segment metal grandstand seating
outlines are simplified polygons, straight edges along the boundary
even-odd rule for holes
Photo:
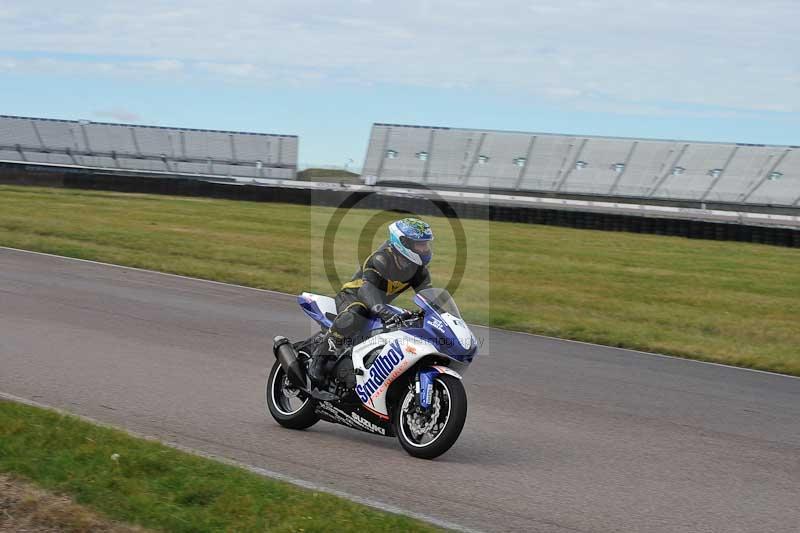
[[[96,168],[182,174],[263,178],[296,179],[298,140],[297,136],[223,131],[188,129],[92,122],[58,120],[0,115],[0,160]]]
[[[610,197],[628,197],[665,200],[761,204],[800,207],[800,147],[563,135],[401,125],[377,123],[373,126],[363,171],[364,176],[376,176],[379,181],[404,181],[417,182],[431,187],[442,186],[462,189],[489,188],[511,191],[554,193]]]

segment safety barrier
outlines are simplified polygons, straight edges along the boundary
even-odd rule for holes
[[[304,188],[206,181],[187,178],[147,177],[116,174],[69,172],[24,168],[8,165],[0,165],[0,183],[51,186],[78,189],[204,197],[247,201],[270,202],[337,207],[347,200],[358,200],[357,207],[417,213],[421,215],[440,215],[444,213],[465,218],[623,232],[644,233],[702,239],[749,242],[800,248],[800,229],[721,222],[560,209],[556,208],[491,205],[477,200],[473,202],[445,200],[422,201],[410,196],[400,196],[379,192]]]

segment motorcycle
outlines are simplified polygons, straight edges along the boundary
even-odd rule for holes
[[[298,305],[320,325],[320,331],[308,339],[293,343],[281,336],[274,337],[273,350],[276,359],[266,383],[266,402],[269,413],[283,427],[299,430],[309,428],[321,420],[388,437],[396,436],[406,452],[415,457],[433,459],[448,451],[461,434],[467,414],[467,398],[462,382],[462,375],[475,356],[478,346],[477,340],[463,319],[451,295],[444,289],[428,288],[413,296],[418,312],[391,306],[396,316],[384,322],[376,317],[368,321],[360,341],[329,363],[326,382],[313,389],[308,373],[311,356],[336,317],[336,307],[333,298],[304,292],[297,297]]]

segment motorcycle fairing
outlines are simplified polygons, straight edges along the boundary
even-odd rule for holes
[[[304,292],[297,297],[297,301],[306,314],[320,325],[324,329],[330,328],[337,314],[336,304],[334,299],[330,297],[306,292]],[[370,317],[367,321],[364,327],[364,332],[369,332],[379,329],[383,329],[383,324],[380,318],[374,317]],[[402,309],[392,305],[388,306],[397,313],[401,313]]]
[[[386,394],[390,385],[400,376],[420,360],[425,357],[439,352],[433,345],[423,339],[408,334],[402,331],[385,332],[369,339],[353,348],[352,357],[354,367],[357,371],[356,380],[356,393],[366,408],[384,417],[388,417],[388,412],[386,404]],[[377,347],[382,347],[380,353],[375,359],[367,368],[364,362],[367,356]]]
[[[462,375],[450,368],[444,366],[438,365],[434,365],[428,368],[436,370],[440,374],[447,374],[452,376],[460,380],[463,379]]]
[[[318,323],[324,329],[330,328],[335,317],[337,313],[336,307],[334,299],[329,297],[306,292],[304,292],[297,297],[297,301],[306,314]]]
[[[460,317],[446,312],[441,312],[431,306],[425,298],[418,294],[414,296],[414,302],[425,312],[422,328],[416,328],[405,330],[410,334],[426,340],[438,347],[439,352],[461,363],[470,363],[477,351],[477,341],[467,325]]]
[[[351,428],[360,430],[369,433],[390,437],[395,436],[393,429],[388,417],[384,417],[372,412],[363,405],[358,403],[350,404],[346,404],[339,402],[333,403],[326,401],[322,401],[317,404],[315,412],[320,418],[329,422],[341,424]]]

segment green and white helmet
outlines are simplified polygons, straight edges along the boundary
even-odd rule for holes
[[[421,265],[427,265],[430,261],[432,257],[432,253],[431,242],[434,238],[430,225],[420,219],[414,218],[405,218],[392,223],[389,227],[389,240],[390,244],[395,250],[414,263]]]

